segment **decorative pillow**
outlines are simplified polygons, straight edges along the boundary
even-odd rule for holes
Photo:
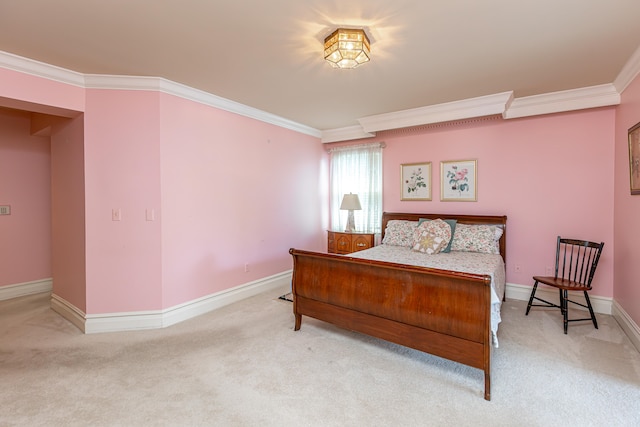
[[[439,253],[445,245],[445,240],[428,232],[424,232],[421,236],[419,240],[414,241],[414,245],[412,246],[412,250],[425,253],[430,255]]]
[[[440,219],[429,221],[423,221],[417,228],[414,233],[413,245],[411,246],[412,250],[430,254],[436,254],[442,251],[448,244],[451,239],[451,228],[446,222]]]
[[[384,237],[381,243],[389,245],[409,247],[412,245],[415,231],[418,223],[417,221],[399,220],[389,220],[387,224]]]
[[[456,251],[476,252],[495,254],[499,253],[496,237],[499,233],[501,237],[502,228],[488,225],[477,225],[457,224],[456,230],[452,240],[451,250]]]
[[[451,230],[451,238],[445,248],[442,249],[441,252],[446,253],[450,252],[457,221],[458,220],[452,219],[445,219],[442,221],[444,221],[450,226]],[[418,222],[418,226],[420,226],[423,222],[428,221],[430,221],[430,219],[422,218],[420,218]]]

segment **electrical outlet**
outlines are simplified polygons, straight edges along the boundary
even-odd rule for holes
[[[521,273],[521,265],[517,264],[514,267],[514,271],[517,273]]]
[[[3,205],[1,206],[0,207],[0,215],[10,215],[11,213],[11,206],[9,205]]]
[[[245,263],[244,266],[244,270],[245,272],[249,272],[250,270],[249,263]]]
[[[554,270],[553,267],[547,266],[546,269],[546,275],[548,276],[552,276],[554,274]]]

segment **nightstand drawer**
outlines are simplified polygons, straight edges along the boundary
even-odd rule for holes
[[[361,234],[357,235],[352,235],[352,252],[364,250],[373,247],[373,234]]]
[[[374,233],[350,233],[344,232],[328,231],[328,240],[327,249],[328,253],[346,254],[363,250],[368,249],[374,246]]]

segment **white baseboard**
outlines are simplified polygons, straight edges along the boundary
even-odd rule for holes
[[[9,285],[0,287],[0,300],[5,300],[28,295],[45,292],[51,292],[52,288],[52,279],[50,278]]]
[[[506,298],[518,300],[528,301],[530,296],[533,285],[529,286],[516,284],[511,284],[507,283],[506,288]],[[608,315],[612,315],[612,298],[590,295],[589,296],[594,312]],[[541,298],[559,304],[559,295],[557,289],[547,288],[539,286],[535,295]],[[586,303],[583,295],[580,291],[579,293],[570,293],[570,298],[585,305]],[[571,308],[586,310],[585,308],[571,304]]]
[[[52,295],[51,304],[52,309],[75,325],[86,334],[92,333],[111,332],[164,328],[195,317],[260,293],[284,287],[291,284],[292,270],[251,282],[163,310],[136,312],[100,314],[91,314],[87,315],[72,305],[56,295]]]
[[[620,325],[635,347],[640,353],[640,328],[622,307],[615,301],[613,303],[613,316]]]
[[[592,306],[596,313],[612,315],[621,327],[632,343],[640,353],[640,328],[622,307],[614,299],[603,297],[590,295]],[[531,292],[532,286],[519,285],[515,284],[506,284],[506,297],[510,299],[528,301]],[[557,289],[545,289],[539,287],[535,295],[553,302],[559,302],[559,297]],[[586,303],[581,293],[575,294],[570,298],[582,303]],[[583,310],[587,309],[574,305],[570,306]]]
[[[66,319],[81,330],[81,331],[85,332],[85,316],[84,312],[76,307],[72,304],[57,295],[52,293],[50,305],[51,309]]]
[[[277,289],[290,285],[292,270],[288,271],[229,289],[163,310],[154,311],[87,315],[65,300],[54,294],[51,297],[51,308],[85,333],[114,332],[147,329],[158,329],[176,324],[260,293]],[[612,315],[621,326],[636,348],[640,351],[640,328],[618,303],[609,298],[591,295],[591,301],[595,312]],[[0,287],[0,300],[8,299],[43,292],[52,292],[52,279],[41,280]],[[506,284],[506,297],[510,299],[528,301],[533,286]],[[539,288],[536,294],[553,302],[558,299],[558,290]],[[574,299],[584,303],[584,297],[575,294]]]

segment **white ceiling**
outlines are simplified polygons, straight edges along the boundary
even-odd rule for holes
[[[160,77],[217,95],[319,130],[327,130],[357,125],[358,118],[511,91],[516,98],[613,82],[640,44],[640,0],[243,0],[0,0],[0,50],[85,74],[97,74]],[[338,26],[364,27],[371,39],[372,61],[354,70],[333,69],[322,60],[322,40]]]

